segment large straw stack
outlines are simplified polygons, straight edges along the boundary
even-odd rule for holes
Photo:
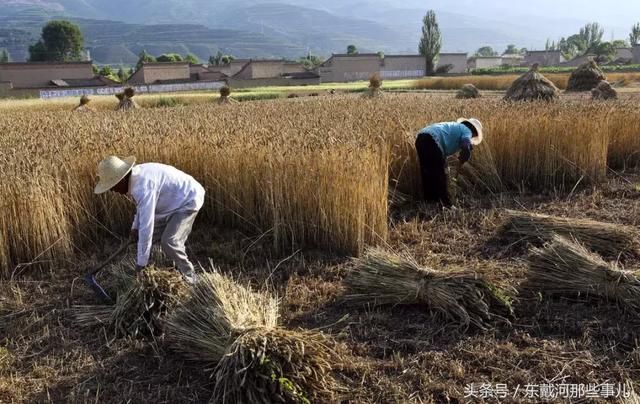
[[[555,84],[541,74],[538,70],[539,66],[535,63],[528,72],[516,79],[508,90],[504,99],[510,101],[534,101],[538,100],[551,101],[555,100],[559,98],[559,91]]]
[[[639,255],[640,249],[638,242],[638,231],[633,227],[617,224],[601,222],[592,220],[553,216],[520,211],[506,210],[507,221],[501,230],[506,239],[516,242],[522,242],[549,241],[556,234],[567,237],[574,238],[585,245],[590,249],[599,253],[615,259],[621,256]]]
[[[529,261],[531,273],[528,286],[535,290],[554,295],[569,295],[582,294],[614,301],[632,312],[640,311],[640,279],[634,273],[620,269],[613,264],[609,264],[597,255],[592,253],[581,245],[561,236],[555,235],[550,242],[542,248],[534,248]]]
[[[606,77],[595,61],[592,60],[581,65],[571,73],[566,90],[579,92],[584,91],[589,91],[593,89],[602,81],[606,80]]]
[[[214,369],[215,384],[212,402],[221,403],[241,403],[304,402],[329,400],[336,385],[332,375],[333,352],[327,344],[329,340],[320,333],[290,331],[278,327],[278,300],[264,293],[256,293],[215,272],[203,275],[193,288],[191,297],[178,308],[168,321],[167,336],[174,349],[189,359]]]
[[[472,272],[440,272],[422,267],[408,254],[396,254],[380,248],[372,248],[361,258],[354,259],[355,267],[346,279],[347,291],[344,297],[345,301],[359,305],[424,305],[428,310],[441,316],[447,321],[456,322],[462,329],[472,325],[480,329],[487,329],[491,320],[505,320],[492,311],[492,306],[504,309],[510,307],[506,298],[493,286]]]

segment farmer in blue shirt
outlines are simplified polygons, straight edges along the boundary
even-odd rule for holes
[[[438,202],[446,207],[452,206],[448,189],[447,166],[447,157],[459,152],[459,168],[471,158],[471,152],[474,145],[479,145],[483,139],[483,130],[481,122],[474,118],[461,118],[456,122],[448,122],[433,124],[421,130],[417,135],[416,146],[420,164],[423,188],[423,196],[426,201]]]

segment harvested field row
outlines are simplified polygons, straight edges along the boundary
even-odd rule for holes
[[[104,112],[88,115],[57,111],[8,111],[0,116],[0,147],[4,174],[0,181],[4,214],[0,220],[0,271],[5,276],[28,271],[33,267],[45,268],[73,259],[108,228],[126,231],[131,221],[133,206],[114,196],[94,197],[95,165],[105,154],[136,155],[139,161],[162,161],[188,172],[206,187],[208,198],[200,219],[211,225],[238,228],[253,236],[267,236],[275,249],[289,251],[295,246],[313,245],[356,254],[366,246],[387,239],[387,186],[415,195],[420,186],[413,141],[415,132],[430,122],[474,116],[482,120],[489,135],[458,182],[460,189],[497,192],[506,189],[533,190],[570,190],[579,185],[597,183],[605,178],[608,160],[617,164],[636,164],[640,143],[636,127],[624,123],[638,121],[639,113],[632,103],[592,104],[573,102],[516,105],[493,100],[449,100],[446,104],[424,95],[402,95],[369,101],[351,97],[244,104],[222,109],[214,105],[160,110],[142,110],[131,113]]]

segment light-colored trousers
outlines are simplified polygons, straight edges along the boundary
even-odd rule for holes
[[[192,230],[193,223],[199,211],[178,211],[165,218],[154,223],[154,228],[153,243],[160,242],[162,250],[167,257],[175,263],[177,269],[182,273],[186,275],[191,275],[194,270],[194,265],[190,262],[186,253],[185,244]]]

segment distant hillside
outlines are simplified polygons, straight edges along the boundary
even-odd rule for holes
[[[227,53],[231,52],[238,57],[283,57],[296,58],[306,54],[307,48],[288,41],[287,37],[226,29],[211,29],[201,25],[186,24],[154,25],[129,24],[120,22],[79,18],[69,18],[80,26],[85,38],[85,45],[91,52],[93,60],[99,63],[128,64],[137,62],[137,54],[143,49],[152,54],[159,54],[169,52],[184,54],[191,52],[204,61],[219,50]],[[7,27],[0,29],[0,48],[8,48],[13,60],[24,60],[28,55],[27,49],[30,44],[36,41],[42,26],[49,19],[62,17],[55,8],[42,9],[37,7],[12,6],[11,12],[4,12],[9,8],[0,6],[0,26]]]

